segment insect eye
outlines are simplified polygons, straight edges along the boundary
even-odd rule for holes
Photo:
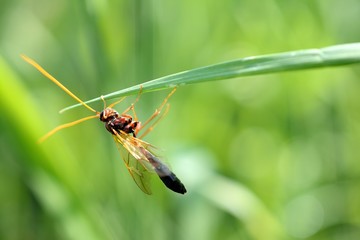
[[[104,119],[104,115],[103,110],[100,114],[100,120],[103,120]]]

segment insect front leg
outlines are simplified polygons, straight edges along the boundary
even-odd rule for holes
[[[140,89],[137,97],[133,103],[126,109],[125,110],[122,114],[122,115],[125,114],[131,110],[132,111],[133,111],[135,121],[136,119],[137,121],[137,118],[134,108],[135,105],[139,100],[142,93],[142,85],[140,85]]]

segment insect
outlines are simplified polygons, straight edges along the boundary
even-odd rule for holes
[[[140,99],[141,89],[136,99],[125,111],[120,114],[112,108],[126,98],[124,97],[108,106],[103,97],[101,97],[104,103],[104,107],[103,111],[99,112],[95,110],[85,103],[64,86],[37,63],[29,57],[22,55],[21,57],[69,95],[95,114],[75,121],[58,126],[39,139],[39,142],[42,142],[55,133],[62,129],[70,127],[93,118],[98,118],[105,124],[105,128],[110,132],[114,140],[128,170],[138,187],[146,194],[151,194],[151,190],[149,182],[151,172],[154,172],[158,175],[167,188],[175,192],[182,194],[186,194],[186,189],[182,182],[177,177],[155,154],[155,147],[141,139],[151,131],[161,118],[165,116],[169,109],[169,104],[166,104],[167,101],[176,90],[176,87],[169,93],[160,106],[143,124],[137,120],[137,116],[134,107],[135,103]],[[148,128],[138,137],[139,132],[144,129],[144,126]],[[160,116],[161,111],[165,105],[167,106]],[[134,119],[128,112],[133,111]]]

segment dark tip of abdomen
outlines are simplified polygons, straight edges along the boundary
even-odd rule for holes
[[[174,173],[169,174],[171,175],[163,176],[159,176],[160,178],[167,187],[173,191],[181,194],[185,194],[187,191],[185,187],[182,183],[176,176]]]

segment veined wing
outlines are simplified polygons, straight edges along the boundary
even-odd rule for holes
[[[162,181],[169,189],[173,191],[181,194],[185,194],[187,191],[185,187],[182,182],[178,179],[176,175],[171,171],[167,165],[166,165],[157,157],[148,150],[140,146],[139,151],[142,152],[157,174]]]
[[[123,133],[118,133],[115,135],[113,135],[118,147],[123,146],[127,151],[128,157],[124,159],[126,165],[130,173],[133,177],[138,186],[144,191],[144,192],[150,194],[146,191],[150,191],[149,181],[146,181],[145,177],[148,177],[149,173],[155,171],[164,184],[170,189],[175,192],[183,194],[186,193],[186,188],[173,172],[169,168],[166,164],[165,164],[151,152],[151,148],[155,148],[153,146],[146,142],[127,134]],[[135,169],[131,167],[135,165]]]
[[[123,160],[128,170],[138,187],[145,193],[150,195],[152,193],[150,185],[150,172],[153,172],[153,169],[147,160],[143,155],[138,149],[135,144],[137,144],[132,136],[128,135],[124,133],[119,133],[115,135],[112,135]]]

